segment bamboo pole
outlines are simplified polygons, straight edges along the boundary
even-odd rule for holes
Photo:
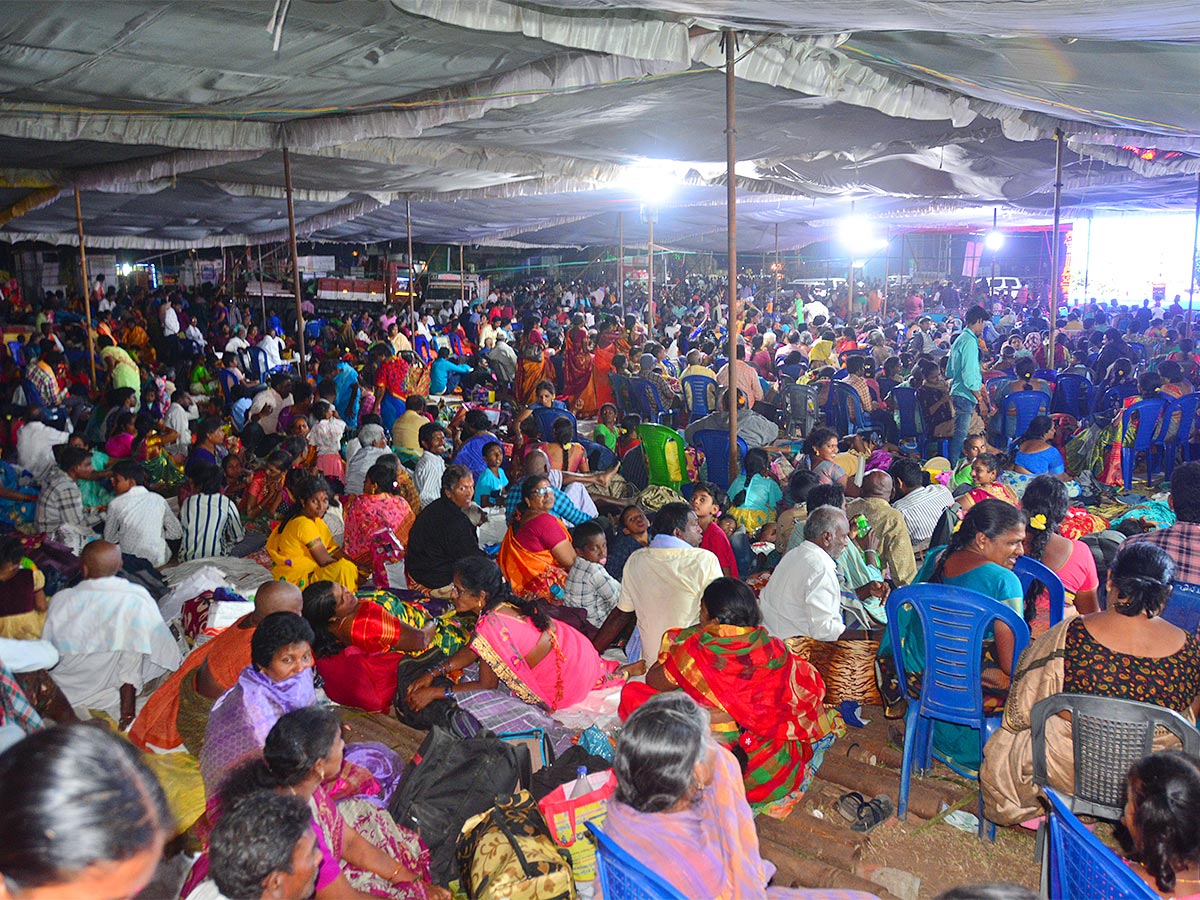
[[[86,333],[91,382],[93,390],[97,388],[97,381],[90,306],[90,283],[86,256],[84,232],[81,210],[81,202],[79,189],[75,186],[74,195],[79,243],[80,264],[86,326]]]
[[[1049,347],[1047,351],[1047,368],[1054,369],[1055,361],[1057,322],[1060,294],[1060,232],[1063,154],[1063,137],[1061,129],[1055,129],[1055,145],[1056,149],[1055,160],[1054,207],[1054,225],[1052,249],[1052,268],[1051,289],[1049,293],[1050,312],[1049,321]]]
[[[410,328],[414,337],[416,333],[415,288],[415,270],[413,254],[413,241],[411,211],[411,199],[406,197],[406,229],[407,235],[409,308]]]
[[[302,302],[302,289],[299,269],[292,182],[289,149],[285,146],[283,152],[284,175],[289,228],[289,240],[293,271],[296,320],[297,324],[297,345],[299,353],[299,370],[302,377],[306,375],[306,359]]]
[[[727,29],[724,34],[726,67],[725,76],[726,122],[727,240],[728,266],[727,370],[728,374],[727,394],[729,413],[729,476],[732,480],[740,469],[737,442],[738,428],[737,381],[735,377],[737,370],[737,349],[740,327],[740,318],[738,314],[737,255],[736,180],[735,169],[737,157],[736,140],[735,56],[735,32]]]
[[[263,262],[261,244],[257,246],[258,262],[258,279],[260,287],[260,301],[262,320],[262,329],[265,334],[267,321],[265,305],[265,275],[263,267]]]

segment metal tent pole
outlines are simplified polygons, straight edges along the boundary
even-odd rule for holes
[[[415,291],[415,270],[413,254],[413,242],[411,212],[411,200],[406,197],[406,216],[408,279],[407,279],[409,298],[410,328],[414,336],[416,332]]]
[[[618,211],[618,235],[619,255],[617,277],[617,296],[621,314],[621,320],[620,327],[624,328],[625,320],[625,312],[623,282],[623,275],[625,248],[623,227],[624,219],[624,215],[623,211]]]
[[[1063,137],[1061,129],[1055,129],[1056,162],[1054,192],[1054,225],[1052,249],[1052,267],[1051,288],[1049,292],[1050,315],[1049,346],[1047,353],[1047,368],[1054,369],[1055,344],[1057,329],[1057,315],[1059,304],[1060,282],[1060,233],[1062,178]]]
[[[647,336],[649,340],[653,340],[654,328],[654,219],[656,211],[655,207],[649,205],[648,210],[648,287],[647,322]]]
[[[79,250],[82,286],[86,325],[88,355],[92,388],[96,389],[97,385],[90,305],[90,284],[86,256],[84,232],[81,210],[80,190],[75,186],[74,194],[79,244]]]
[[[258,262],[258,279],[260,287],[260,300],[262,319],[262,329],[265,334],[267,320],[265,306],[265,291],[263,263],[261,245],[257,246]]]
[[[465,306],[465,279],[464,254],[463,245],[459,244],[459,267],[460,289],[460,305]]]
[[[728,289],[727,353],[728,357],[729,439],[729,475],[731,479],[740,471],[737,442],[738,429],[737,384],[735,376],[737,369],[737,352],[740,318],[738,314],[737,253],[736,182],[735,169],[737,157],[736,142],[735,68],[735,32],[726,29],[724,36],[725,50],[726,149]]]
[[[289,151],[286,145],[283,149],[284,176],[289,228],[289,240],[293,271],[296,320],[297,324],[297,345],[299,353],[299,369],[301,376],[306,376],[306,360],[303,311],[302,306],[302,288],[299,268],[292,181]]]
[[[1187,332],[1190,338],[1192,332],[1193,314],[1197,259],[1197,243],[1200,238],[1200,173],[1197,177],[1197,194],[1194,229],[1192,262],[1189,283],[1189,302],[1187,322]],[[1089,227],[1089,244],[1091,232]]]

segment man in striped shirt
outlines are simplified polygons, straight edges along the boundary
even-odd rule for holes
[[[178,559],[186,561],[207,557],[231,555],[234,546],[242,542],[246,535],[236,504],[222,492],[223,476],[219,466],[207,463],[198,463],[189,468],[189,474],[197,490],[181,506],[180,515],[183,531],[183,537]]]

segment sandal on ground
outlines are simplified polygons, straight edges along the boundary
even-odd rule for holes
[[[853,831],[865,834],[869,833],[892,816],[894,808],[891,799],[885,795],[879,795],[861,805],[857,819],[851,826]]]
[[[861,793],[852,791],[844,794],[839,797],[836,805],[837,812],[845,819],[850,822],[856,822],[862,809],[866,802],[865,798]]]

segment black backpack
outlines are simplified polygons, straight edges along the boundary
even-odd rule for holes
[[[419,833],[431,853],[431,881],[444,886],[459,876],[455,855],[457,839],[466,820],[493,807],[498,796],[514,793],[531,782],[531,760],[527,749],[487,734],[465,739],[457,738],[436,725],[430,732],[404,773],[400,786],[390,801],[389,812],[399,825]]]

